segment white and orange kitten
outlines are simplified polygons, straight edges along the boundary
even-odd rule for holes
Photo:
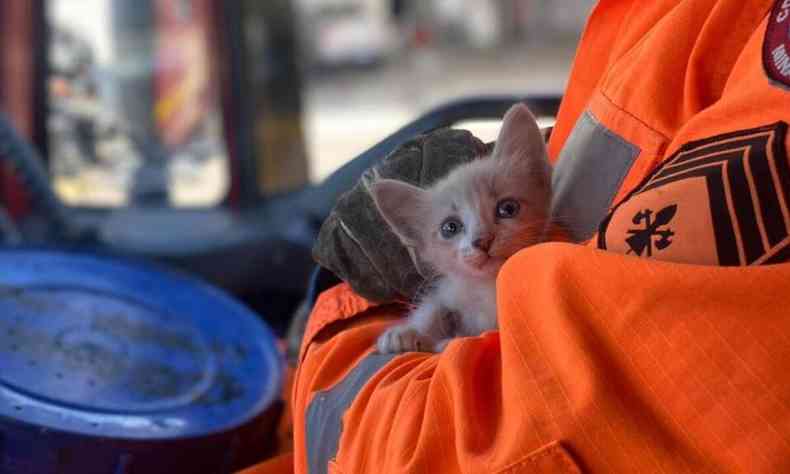
[[[383,217],[405,245],[412,248],[436,275],[419,297],[407,320],[388,329],[376,342],[380,353],[397,353],[409,351],[441,351],[453,337],[473,336],[497,327],[495,282],[498,272],[506,260],[520,249],[545,240],[548,229],[551,194],[551,171],[543,138],[535,119],[525,105],[519,104],[512,107],[506,114],[492,154],[459,166],[426,190],[395,180],[380,180],[371,187],[374,200]]]

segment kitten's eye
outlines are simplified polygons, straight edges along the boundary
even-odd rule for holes
[[[498,218],[507,219],[515,217],[518,213],[520,209],[520,203],[514,199],[508,198],[509,199],[504,199],[498,202],[496,208],[496,217]]]
[[[452,238],[460,232],[463,227],[463,225],[458,219],[454,218],[448,218],[441,224],[440,228],[440,232],[443,238],[448,239]]]

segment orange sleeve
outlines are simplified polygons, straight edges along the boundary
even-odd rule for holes
[[[647,2],[637,0],[597,1],[583,32],[568,81],[569,86],[565,93],[548,146],[550,156],[554,161],[559,157],[559,153],[577,121],[606,75],[609,68],[620,59],[631,53],[634,46],[643,41],[648,31],[655,26],[656,21],[678,6],[678,0],[654,0]]]
[[[579,116],[586,107],[609,63],[615,54],[611,47],[615,43],[620,27],[635,2],[631,0],[605,4],[600,3],[595,6],[595,14],[591,15],[582,34],[568,82],[571,86],[565,92],[548,145],[549,156],[555,161]],[[601,58],[602,54],[609,58]]]
[[[743,269],[675,264],[635,258],[568,244],[544,244],[521,252],[504,266],[499,282],[499,331],[454,341],[443,354],[408,353],[390,359],[358,384],[360,388],[342,414],[339,439],[330,460],[330,472],[576,472],[583,465],[585,472],[681,472],[692,471],[789,472],[788,449],[790,387],[783,382],[790,341],[784,329],[790,325],[790,294],[786,290],[790,266],[780,265]],[[390,307],[368,307],[336,328],[327,327],[307,346],[294,390],[295,472],[307,472],[309,450],[306,445],[312,407],[346,379],[360,376],[355,370],[370,353],[375,338],[399,311]],[[337,287],[320,302],[316,312],[356,299],[345,287]]]

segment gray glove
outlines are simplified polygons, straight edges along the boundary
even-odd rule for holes
[[[333,210],[322,227],[312,253],[315,261],[351,285],[356,293],[370,300],[383,303],[411,300],[429,275],[419,261],[418,257],[404,246],[382,218],[369,192],[370,184],[380,179],[396,179],[424,188],[428,187],[456,166],[487,154],[492,149],[466,130],[440,129],[407,141],[376,165],[365,172],[355,186],[339,198]]]

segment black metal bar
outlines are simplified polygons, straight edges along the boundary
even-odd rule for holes
[[[49,78],[49,66],[48,62],[51,36],[49,26],[47,22],[47,8],[52,6],[43,0],[34,0],[32,4],[33,12],[32,39],[34,43],[32,50],[34,55],[33,62],[33,97],[32,112],[33,122],[32,141],[46,161],[49,162],[49,145],[47,127],[47,121],[49,114],[48,82]]]

